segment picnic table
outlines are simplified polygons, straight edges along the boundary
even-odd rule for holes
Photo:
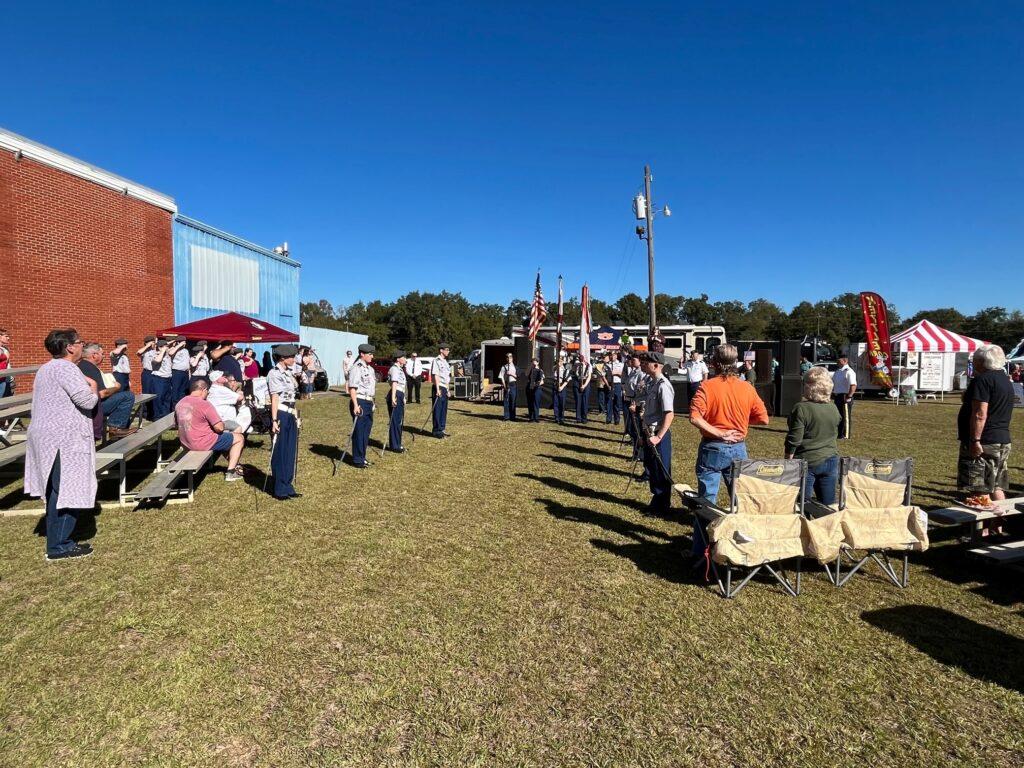
[[[995,510],[979,510],[959,504],[944,508],[932,510],[928,512],[929,519],[947,525],[971,525],[972,541],[976,542],[981,538],[980,533],[986,521],[1017,515],[1024,511],[1024,500],[1019,497],[993,502]]]
[[[31,395],[28,400],[12,407],[6,405],[6,401],[15,398],[6,398],[0,400],[0,404],[5,406],[0,411],[0,447],[6,448],[12,446],[16,441],[14,434],[21,419],[31,415]],[[137,396],[133,407],[136,411],[135,415],[138,421],[138,428],[142,427],[144,411],[141,406],[155,399],[156,394],[144,394]],[[24,437],[23,430],[18,436]]]
[[[119,504],[123,505],[135,501],[135,495],[128,493],[126,485],[127,471],[127,460],[149,446],[156,444],[156,470],[162,470],[166,462],[163,457],[163,432],[175,428],[175,414],[171,413],[154,422],[147,423],[137,432],[98,449],[96,455],[97,471],[105,471],[116,464],[119,482]]]

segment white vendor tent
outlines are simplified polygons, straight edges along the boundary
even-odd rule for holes
[[[891,351],[890,366],[893,372],[893,381],[903,388],[912,388],[919,392],[951,392],[966,385],[962,378],[966,372],[969,355],[986,342],[947,330],[925,319],[891,337]],[[861,343],[850,347],[851,363],[857,374],[859,390],[879,389],[871,382],[865,344]]]

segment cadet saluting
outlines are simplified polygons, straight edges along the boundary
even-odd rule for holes
[[[365,469],[370,465],[366,457],[366,451],[373,423],[374,400],[376,383],[375,373],[371,365],[375,349],[374,345],[362,344],[358,346],[359,358],[352,366],[347,383],[351,402],[350,410],[354,421],[352,436],[352,460],[355,467]]]
[[[389,416],[389,431],[387,449],[393,452],[401,453],[405,450],[402,446],[402,441],[405,401],[406,375],[404,369],[406,358],[406,353],[400,349],[396,353],[394,362],[388,371],[389,391],[386,399]]]
[[[273,348],[276,365],[268,372],[267,383],[271,401],[271,409],[273,441],[271,463],[271,474],[273,478],[273,496],[280,501],[301,496],[293,487],[299,435],[297,413],[295,406],[296,381],[290,370],[297,352],[296,345],[282,344]]]
[[[449,349],[448,343],[442,341],[439,345],[439,353],[431,365],[431,377],[433,381],[432,396],[433,401],[432,410],[432,435],[439,439],[449,436],[445,431],[448,403],[448,398],[451,368],[447,360]]]

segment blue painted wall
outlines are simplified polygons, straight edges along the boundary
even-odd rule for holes
[[[175,323],[180,324],[218,315],[229,310],[194,306],[192,291],[192,249],[196,246],[258,263],[259,272],[259,291],[258,312],[247,311],[242,313],[274,324],[298,334],[300,329],[299,302],[299,286],[300,264],[296,261],[185,216],[176,215],[173,225],[173,255]],[[256,345],[260,354],[269,345]],[[230,280],[230,274],[220,279]]]

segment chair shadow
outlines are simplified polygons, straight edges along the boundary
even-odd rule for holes
[[[624,477],[630,477],[629,470],[616,469],[606,465],[569,456],[561,456],[546,454],[538,454],[537,458],[549,459],[561,464],[585,471],[595,472],[603,474],[616,475]]]
[[[595,489],[576,484],[557,477],[540,475],[524,472],[519,472],[514,476],[534,480],[553,488],[579,497],[588,498],[607,503],[618,504],[634,508],[639,511],[646,510],[647,505],[640,500],[627,498]]]
[[[1007,689],[1020,692],[1024,691],[1024,640],[942,608],[922,605],[905,605],[863,612],[861,618],[876,627],[902,639],[942,664],[959,668],[976,679],[997,684]]]
[[[632,561],[639,570],[662,579],[671,583],[692,585],[698,582],[698,575],[691,567],[686,556],[691,545],[689,536],[673,536],[666,542],[641,541],[636,543],[618,544],[600,539],[591,539],[591,544],[598,549]]]

